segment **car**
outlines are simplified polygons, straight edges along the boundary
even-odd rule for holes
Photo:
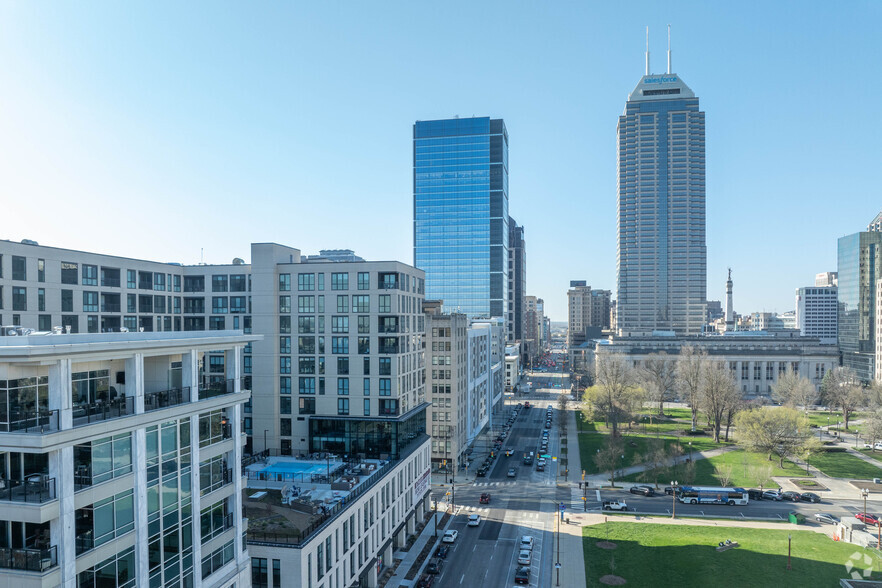
[[[517,473],[517,472],[515,468],[509,468],[508,472],[507,473],[507,477],[512,477],[510,478],[516,477]]]
[[[488,469],[485,465],[477,470],[476,475],[480,477],[485,477],[487,474],[489,467]]]
[[[458,536],[458,530],[447,530],[444,534],[442,542],[447,543],[454,543]]]
[[[788,491],[784,491],[786,492],[781,493],[782,500],[791,501],[800,501],[800,493],[796,492]]]
[[[866,524],[874,526],[879,525],[880,521],[879,516],[867,513],[859,512],[854,517],[860,520]]]
[[[882,442],[878,442],[874,443],[873,449],[879,450],[882,449]]]
[[[654,489],[648,486],[632,486],[629,490],[630,493],[635,494],[640,494],[646,496],[652,496],[655,494]]]
[[[669,486],[666,486],[664,489],[664,493],[671,496],[674,494],[674,490],[673,487]]]
[[[527,550],[532,551],[534,544],[534,536],[525,535],[521,537],[519,550]]]
[[[822,523],[831,524],[835,525],[839,523],[839,518],[836,517],[828,513],[815,513],[814,517],[817,522]]]
[[[541,463],[537,463],[536,469],[538,470],[536,471],[544,471],[545,467],[545,463],[543,462]]]
[[[479,502],[481,504],[489,504],[491,499],[491,495],[488,493],[482,493],[480,497]]]
[[[748,489],[748,495],[750,500],[762,500],[763,498],[763,492],[757,489]]]
[[[613,501],[606,501],[602,502],[601,509],[604,510],[610,510],[627,511],[628,509],[626,502],[621,500],[617,500]]]
[[[819,495],[811,492],[807,492],[800,494],[800,500],[813,503],[820,503],[821,499]]]
[[[530,580],[530,567],[526,566],[521,566],[516,569],[515,575],[515,584],[529,584]]]
[[[863,449],[873,449],[873,445],[872,445],[868,443],[864,443],[863,445]]]
[[[440,574],[443,568],[443,560],[439,558],[431,558],[426,566],[425,571],[428,574],[435,575]]]
[[[480,522],[480,515],[476,514],[470,514],[468,518],[468,526],[472,527],[479,526]]]
[[[513,450],[511,449],[506,449],[505,451],[505,455],[506,457],[510,457],[513,453]]]
[[[532,551],[528,550],[520,550],[519,555],[517,561],[518,564],[527,566],[531,565],[532,557]]]
[[[782,496],[780,492],[776,490],[767,490],[762,493],[763,499],[774,500],[778,501],[782,500]]]
[[[436,550],[435,557],[439,558],[444,559],[446,558],[448,554],[450,549],[448,545],[442,543]]]
[[[427,573],[422,575],[417,585],[417,588],[433,588],[435,576]]]
[[[532,465],[533,463],[533,456],[531,455],[525,455],[523,462],[524,465]]]

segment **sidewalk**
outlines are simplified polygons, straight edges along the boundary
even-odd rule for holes
[[[425,526],[420,535],[411,547],[407,552],[397,551],[393,553],[393,559],[401,559],[401,563],[398,566],[394,575],[387,581],[386,586],[397,588],[401,586],[415,586],[419,580],[420,574],[418,573],[413,580],[407,580],[405,577],[413,566],[416,560],[428,542],[435,540],[435,523],[440,525],[444,512],[438,511],[435,515],[435,521],[430,520]],[[439,526],[437,533],[439,540],[443,533],[446,527]],[[420,573],[427,562],[429,558],[426,558],[421,565]],[[454,519],[451,517],[448,522],[448,524]]]
[[[560,530],[560,549],[559,560],[561,564],[560,573],[560,586],[576,587],[587,586],[586,582],[581,525],[561,524],[559,520]],[[576,500],[581,500],[581,492],[578,488],[578,482],[581,478],[581,464],[576,423],[576,409],[571,408],[567,413],[567,445],[568,449],[567,458],[567,466],[573,473],[572,482],[562,484],[558,478],[559,487],[569,487],[571,491],[570,505]]]

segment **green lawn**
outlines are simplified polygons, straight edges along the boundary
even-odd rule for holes
[[[809,411],[808,418],[810,423],[819,427],[825,427],[829,425],[835,429],[838,422],[844,422],[841,411],[835,411],[831,413],[820,411]],[[862,413],[855,412],[850,415],[850,423],[854,420],[863,418],[864,414]],[[844,423],[842,427],[844,431]]]
[[[579,435],[579,445],[582,468],[589,474],[601,473],[594,462],[594,457],[608,437],[607,433],[583,433]],[[650,439],[656,439],[655,435],[641,435],[633,433],[631,434],[623,434],[624,452],[625,457],[623,461],[625,467],[635,465],[634,458],[635,454],[645,454],[650,444]],[[710,437],[682,437],[679,441],[684,455],[689,455],[689,447],[688,442],[692,442],[692,453],[713,449],[724,446],[726,444],[716,444]],[[678,443],[678,437],[660,435],[658,439],[667,446]]]
[[[858,479],[871,479],[877,477],[882,477],[882,469],[855,456],[844,452],[824,452],[811,457],[809,461],[810,465],[816,467],[828,476],[839,478]]]
[[[628,587],[676,586],[680,588],[703,588],[716,585],[761,587],[798,586],[839,586],[839,578],[850,577],[845,565],[855,552],[860,555],[859,570],[864,570],[863,555],[869,555],[873,569],[882,570],[882,563],[878,554],[851,544],[831,541],[827,536],[811,531],[803,531],[693,526],[622,522],[611,523],[583,527],[583,545],[587,585],[598,586],[600,577],[611,574],[625,578]],[[717,543],[727,539],[737,541],[741,546],[724,552],[716,552]],[[792,536],[792,569],[787,571],[788,534]],[[596,544],[601,541],[615,542],[616,549],[600,549]],[[882,579],[882,573],[874,571],[871,578]]]
[[[778,467],[778,460],[768,461],[767,455],[749,452],[742,450],[736,450],[706,459],[695,460],[695,479],[690,482],[694,485],[718,486],[723,484],[718,476],[718,468],[732,466],[732,477],[729,481],[728,486],[759,487],[763,481],[759,472],[760,468],[772,467],[771,476],[806,477],[805,470],[792,462],[785,460],[783,468]],[[682,476],[684,470],[682,466],[678,466],[678,471],[659,473],[656,482],[667,485],[674,476]],[[644,481],[638,478],[640,474],[633,474],[625,477],[625,481],[632,482]],[[680,478],[679,483],[685,483]]]

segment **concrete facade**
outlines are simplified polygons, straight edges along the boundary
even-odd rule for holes
[[[796,289],[796,325],[802,336],[817,337],[824,344],[836,344],[837,340],[838,320],[838,288],[834,286],[813,287],[809,286]]]

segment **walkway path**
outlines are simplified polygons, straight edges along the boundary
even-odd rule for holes
[[[700,452],[693,452],[693,459],[696,460],[714,457],[739,448],[733,445]],[[610,479],[607,473],[590,475],[586,477],[586,481],[589,482],[589,486],[602,486],[609,485]],[[617,472],[616,480],[618,481],[627,476],[644,471],[649,466],[645,465],[635,465],[623,469]],[[681,456],[672,460],[672,463],[684,462],[689,459],[688,456]]]
[[[560,570],[560,586],[582,587],[587,585],[586,581],[581,527],[577,525],[562,524],[558,521],[560,533],[560,549],[559,560],[562,564]],[[571,402],[566,416],[567,420],[567,467],[575,473],[574,477],[577,481],[581,476],[581,466],[576,419],[576,403]],[[563,483],[559,481],[558,488],[570,489],[570,499],[568,503],[572,505],[581,500],[581,492],[575,482]]]
[[[397,551],[393,554],[393,559],[400,559],[402,560],[396,569],[395,573],[386,584],[387,587],[399,588],[401,586],[416,586],[420,576],[419,572],[412,580],[404,579],[413,566],[416,560],[428,542],[435,540],[435,523],[440,524],[445,513],[440,511],[433,515],[437,518],[434,522],[430,519],[415,542],[407,552]],[[437,533],[438,539],[442,536],[446,527],[438,527]],[[422,563],[420,568],[420,572],[429,560],[428,556]],[[451,516],[448,522],[448,527],[453,518]]]

